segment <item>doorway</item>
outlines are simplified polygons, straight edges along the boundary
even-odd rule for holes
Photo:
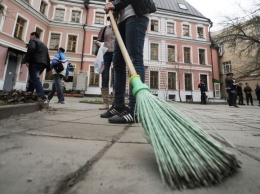
[[[4,84],[3,89],[5,91],[9,91],[13,90],[14,85],[15,87],[16,79],[16,72],[18,57],[11,54],[9,54],[9,58],[6,72]]]

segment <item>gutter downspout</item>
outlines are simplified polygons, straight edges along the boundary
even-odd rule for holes
[[[212,80],[213,92],[213,96],[215,99],[215,93],[214,80],[213,82],[214,78],[214,72],[213,63],[212,50],[213,44],[210,32],[210,28],[212,28],[213,24],[214,23],[210,20],[209,19],[210,24],[209,31],[209,38],[211,43],[210,47],[210,51],[212,66]]]

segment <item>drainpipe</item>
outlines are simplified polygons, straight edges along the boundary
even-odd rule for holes
[[[81,65],[80,70],[82,70],[83,66],[84,51],[85,43],[86,32],[85,28],[87,25],[87,19],[88,13],[88,9],[89,1],[91,0],[85,0],[84,3],[84,5],[87,11],[86,16],[86,20],[84,26],[83,24],[83,29],[84,33],[83,40],[82,52],[81,61]]]
[[[213,24],[214,23],[210,20],[209,19],[210,24],[209,31],[209,38],[211,43],[210,47],[210,51],[212,66],[212,78],[213,92],[213,97],[215,97],[215,93],[214,80],[213,82],[214,78],[214,71],[213,64],[212,49],[213,45],[214,47],[212,40],[210,32],[210,28],[212,28]]]

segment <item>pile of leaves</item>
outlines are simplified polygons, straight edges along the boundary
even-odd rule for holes
[[[30,103],[38,102],[38,100],[37,95],[34,94],[30,92],[27,92],[19,90],[12,90],[8,92],[4,92],[3,94],[0,94],[0,104],[5,105],[19,104]]]

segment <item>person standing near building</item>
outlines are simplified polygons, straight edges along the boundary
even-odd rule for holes
[[[199,89],[200,87],[201,95],[201,104],[206,104],[206,95],[207,87],[205,83],[201,80],[200,81],[200,82],[198,86]]]
[[[249,104],[249,100],[251,104],[253,107],[253,101],[251,92],[252,93],[253,92],[251,88],[248,83],[245,83],[244,91],[246,95],[246,101],[248,106]]]
[[[245,105],[243,101],[243,94],[242,85],[244,84],[240,83],[237,85],[237,94],[239,98],[239,105]]]
[[[155,12],[156,8],[152,0],[147,1],[141,0],[130,1],[124,0],[117,0],[105,4],[104,10],[105,10],[107,14],[110,9],[119,13],[118,25],[118,29],[121,36],[137,73],[140,77],[143,84],[145,80],[145,71],[143,57],[143,52],[146,33],[147,28],[149,21],[149,13]],[[107,120],[111,123],[133,123],[135,119],[134,120],[135,99],[131,92],[129,96],[129,103],[127,108],[125,105],[126,75],[126,65],[118,43],[115,39],[113,62],[114,74],[114,87],[115,93],[114,100],[113,104],[111,108],[101,115],[102,118],[110,118]]]
[[[228,101],[229,107],[235,107],[239,108],[238,107],[235,102],[236,97],[235,94],[236,96],[235,92],[235,88],[233,76],[234,74],[230,72],[231,73],[227,73],[226,75],[225,82],[226,86],[226,90],[228,94]]]
[[[29,71],[29,81],[32,85],[29,86],[32,93],[35,88],[37,93],[37,94],[40,99],[45,103],[48,103],[48,100],[44,92],[44,90],[42,84],[40,80],[40,74],[47,68],[47,72],[51,71],[50,63],[50,59],[48,51],[48,49],[44,43],[39,39],[39,34],[36,32],[32,32],[30,35],[30,40],[28,45],[27,52],[25,56],[22,61],[22,65],[26,65],[28,67]]]
[[[56,91],[57,92],[58,102],[56,103],[65,104],[65,101],[63,92],[61,84],[61,81],[62,79],[67,80],[68,78],[69,72],[69,68],[67,63],[67,59],[64,53],[65,51],[66,50],[61,47],[60,47],[54,57],[51,64],[52,72],[54,79],[54,83],[52,87],[52,90],[48,97],[49,102],[53,97]],[[60,72],[56,72],[56,71],[54,68],[54,66],[58,64],[58,62],[62,62],[63,66],[64,69]]]
[[[260,86],[257,82],[255,91],[259,105],[257,106],[260,106]]]
[[[110,73],[110,69],[113,57],[114,47],[115,36],[111,25],[108,25],[101,29],[96,42],[97,46],[101,47],[100,46],[101,42],[104,42],[104,47],[108,48],[107,52],[105,53],[103,57],[104,59],[104,69],[102,73],[102,86],[101,91],[104,105],[98,109],[100,110],[104,110],[109,109],[109,87]],[[110,21],[110,17],[107,17],[107,21]]]

